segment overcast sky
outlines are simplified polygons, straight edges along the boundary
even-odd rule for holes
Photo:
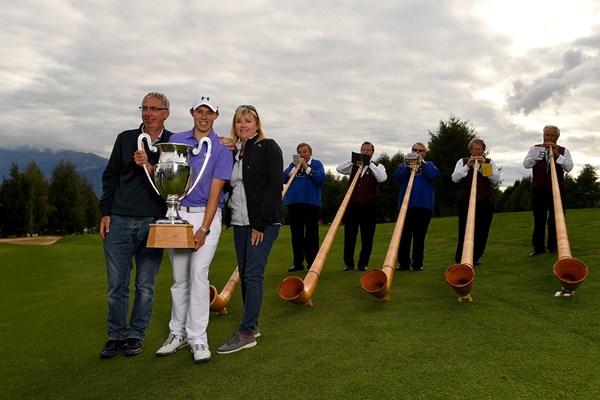
[[[1,135],[3,146],[11,148],[29,144],[91,152],[108,158],[117,133],[139,126],[141,98],[149,91],[163,91],[171,101],[171,114],[165,125],[174,132],[190,129],[193,123],[188,111],[196,94],[207,92],[216,95],[221,111],[215,127],[218,134],[229,135],[233,110],[240,104],[254,104],[261,115],[267,135],[281,145],[287,165],[299,142],[311,143],[314,156],[330,168],[349,158],[365,139],[374,143],[377,155],[408,152],[415,141],[429,141],[429,133],[453,115],[470,122],[488,146],[490,156],[503,168],[504,187],[531,173],[521,165],[529,146],[542,141],[542,126],[553,123],[561,128],[560,144],[570,149],[575,163],[574,177],[586,163],[600,168],[600,3],[596,0],[547,1],[519,0],[381,0],[370,2],[351,0],[142,1],[138,0],[5,0],[0,15],[0,101]]]

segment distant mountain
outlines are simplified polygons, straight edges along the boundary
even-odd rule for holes
[[[67,150],[53,150],[45,148],[40,148],[32,146],[28,146],[15,149],[0,149],[0,178],[4,179],[9,177],[13,162],[17,163],[20,172],[24,172],[31,161],[34,161],[48,180],[51,178],[52,172],[56,164],[61,160],[69,161],[74,164],[77,172],[87,179],[91,183],[96,194],[100,197],[102,189],[102,174],[107,164],[108,160],[93,153],[86,153]]]

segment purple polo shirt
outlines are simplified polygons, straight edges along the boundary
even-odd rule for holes
[[[208,199],[212,179],[230,180],[233,163],[233,158],[232,151],[227,147],[219,143],[220,139],[212,129],[208,136],[212,143],[210,157],[208,157],[208,163],[203,172],[199,182],[196,185],[192,192],[187,194],[180,202],[181,206],[196,207],[205,207]],[[197,176],[200,172],[207,157],[207,145],[203,144],[200,154],[196,155],[190,152],[189,160],[192,167],[192,176],[190,187],[195,183]],[[169,142],[192,145],[195,149],[199,142],[194,136],[192,130],[171,135]],[[223,193],[221,192],[219,200],[219,208],[223,208]]]

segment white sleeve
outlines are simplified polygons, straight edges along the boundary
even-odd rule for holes
[[[351,173],[353,165],[351,161],[349,160],[340,164],[336,167],[336,171],[341,174],[348,175]]]
[[[490,164],[492,165],[492,175],[487,178],[493,183],[496,184],[500,182],[501,182],[501,176],[500,171],[497,167],[493,160],[490,160]]]
[[[560,165],[562,169],[566,172],[570,172],[573,168],[574,166],[569,150],[565,148],[564,155],[558,155],[560,156],[556,159],[556,163]]]
[[[458,183],[459,181],[467,176],[469,168],[466,163],[463,166],[463,162],[462,159],[459,159],[456,164],[455,167],[454,172],[453,172],[451,177],[453,182]]]
[[[377,165],[373,162],[371,162],[369,166],[374,176],[379,183],[386,181],[387,177],[387,172],[386,174],[385,166],[382,164],[377,164]]]

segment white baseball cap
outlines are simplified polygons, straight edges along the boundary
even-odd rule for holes
[[[192,106],[192,110],[196,110],[199,106],[205,105],[209,107],[212,111],[217,112],[218,112],[218,104],[216,99],[213,95],[207,94],[201,94],[203,95],[199,95],[195,98]]]

